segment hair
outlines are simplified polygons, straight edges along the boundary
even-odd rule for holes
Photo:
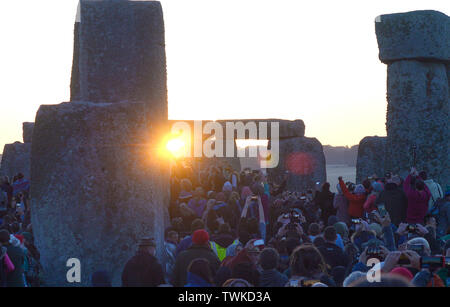
[[[315,247],[318,247],[324,245],[326,243],[324,238],[320,236],[316,236],[318,237],[314,238],[313,242],[312,242]]]
[[[289,257],[291,255],[294,250],[302,244],[302,242],[299,238],[291,237],[289,238],[287,238],[285,244],[286,251]]]
[[[322,185],[322,192],[330,192],[330,183],[326,182]]]
[[[362,184],[366,190],[370,189],[371,187],[371,183],[369,179],[365,179],[362,183]]]
[[[322,255],[321,254],[318,249],[311,244],[305,243],[294,250],[290,260],[291,276],[313,277],[316,273],[326,273],[326,265]]]
[[[181,189],[188,192],[192,191],[192,184],[190,180],[185,178],[183,179],[182,179],[180,183]]]
[[[421,171],[419,174],[419,175],[422,179],[423,180],[427,180],[428,177],[426,171]]]
[[[240,287],[238,288],[245,287],[253,287],[249,282],[243,279],[235,278],[230,278],[232,279],[228,279],[225,283],[223,283],[222,287]]]
[[[205,226],[204,222],[200,219],[195,219],[191,224],[191,233],[192,233],[197,230],[202,229],[206,228],[205,227]]]
[[[238,232],[238,236],[239,240],[240,243],[245,246],[248,242],[249,240],[250,242],[251,237],[250,233],[245,229],[241,229],[241,227]]]
[[[329,226],[325,228],[324,233],[324,239],[327,241],[335,241],[337,239],[337,235],[336,230],[334,226]]]
[[[367,273],[366,273],[359,271],[354,271],[345,278],[343,282],[343,287],[348,287],[352,285],[352,284],[365,277]]]
[[[227,223],[223,223],[225,224],[221,224],[218,229],[218,232],[222,234],[229,234],[231,232],[231,228],[229,224]]]
[[[210,263],[207,259],[203,258],[197,258],[193,260],[192,260],[189,265],[186,271],[194,274],[200,277],[206,281],[212,284],[214,283],[213,278],[213,276],[210,267]]]
[[[4,229],[0,230],[0,244],[5,244],[9,243],[10,239],[10,233],[7,229]]]
[[[420,179],[416,179],[415,184],[415,188],[419,191],[421,191],[425,189],[425,183],[421,180]]]
[[[431,254],[431,249],[429,244],[427,240],[421,237],[418,237],[411,239],[408,241],[407,240],[407,245],[423,245],[424,247],[424,252],[429,255]]]
[[[259,272],[255,269],[253,264],[249,262],[242,262],[244,263],[239,263],[235,265],[232,269],[232,272],[231,277],[234,278],[238,278],[243,279],[247,281],[251,284],[255,286],[259,286]]]
[[[259,262],[263,270],[271,270],[276,268],[278,264],[279,260],[279,255],[277,251],[273,248],[266,248],[260,253],[259,258]]]
[[[308,228],[308,234],[314,236],[316,236],[320,234],[320,227],[318,223],[311,223]]]

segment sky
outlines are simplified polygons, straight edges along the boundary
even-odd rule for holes
[[[450,15],[450,0],[401,0],[353,1],[243,0],[235,1],[213,0],[162,0],[165,23],[168,82],[169,119],[200,119],[263,118],[303,119],[306,126],[306,137],[316,137],[323,145],[350,146],[358,143],[365,136],[385,136],[386,106],[386,66],[379,61],[374,22],[377,15],[423,9],[435,9]],[[33,121],[40,104],[57,104],[69,100],[73,44],[73,30],[78,0],[22,0],[18,1],[3,1],[0,5],[0,31],[2,42],[0,53],[0,149],[4,144],[22,140],[22,122]]]

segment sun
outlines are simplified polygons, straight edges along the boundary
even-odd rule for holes
[[[174,139],[169,139],[166,144],[166,148],[171,154],[173,156],[176,158],[183,156],[186,150],[186,143],[183,139],[179,138],[172,138]]]

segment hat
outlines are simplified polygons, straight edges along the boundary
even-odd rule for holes
[[[380,224],[376,223],[372,223],[369,225],[369,229],[375,232],[378,238],[379,237],[382,235],[382,228]]]
[[[412,274],[407,268],[401,267],[397,267],[393,269],[389,272],[395,275],[403,276],[404,277],[410,281],[413,279],[413,275]]]
[[[209,233],[202,229],[199,229],[194,232],[192,236],[192,243],[198,245],[204,245],[208,243],[209,239]]]
[[[356,184],[355,191],[354,189],[355,194],[364,194],[366,191],[363,185],[362,184],[358,184],[357,186]]]
[[[232,190],[232,184],[228,181],[224,183],[223,187],[222,191],[223,189],[223,192],[227,192],[225,191],[231,192]]]
[[[139,246],[143,246],[156,247],[156,245],[153,238],[149,237],[144,237],[146,238],[142,238],[139,243]]]
[[[372,185],[373,190],[376,192],[381,192],[383,189],[383,185],[381,183],[377,182],[373,182]]]

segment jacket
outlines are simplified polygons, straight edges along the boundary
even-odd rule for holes
[[[385,203],[385,207],[389,214],[392,223],[397,226],[402,222],[406,222],[406,215],[408,204],[408,200],[405,193],[402,188],[398,187],[395,183],[387,183],[384,190],[380,193],[376,201],[376,205],[377,204]]]
[[[274,269],[271,270],[263,270],[260,276],[260,282],[259,286],[264,287],[284,287],[288,280],[287,276]]]
[[[366,198],[366,194],[352,194],[348,189],[343,180],[340,180],[339,183],[343,193],[346,198],[348,199],[349,203],[349,209],[348,211],[350,216],[354,218],[359,218],[363,216],[363,206],[365,202]]]
[[[163,270],[156,257],[155,257],[149,253],[138,251],[126,264],[123,271],[122,276],[122,287],[155,287],[165,283]]]
[[[185,250],[180,253],[176,258],[175,265],[172,278],[172,284],[177,287],[181,287],[185,285],[187,280],[187,270],[190,263],[195,259],[200,258],[204,258],[209,261],[212,274],[214,276],[220,265],[220,262],[217,256],[211,249],[209,245],[201,245],[193,244],[192,246]]]
[[[428,210],[428,204],[431,194],[427,186],[424,184],[424,190],[420,191],[416,190],[411,187],[411,175],[408,175],[403,185],[404,190],[408,200],[407,215],[407,223],[424,223],[424,218]]]

